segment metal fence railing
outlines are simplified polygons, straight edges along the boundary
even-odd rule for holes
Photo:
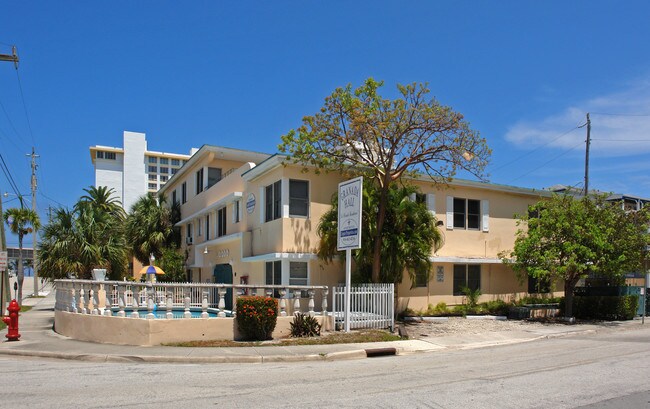
[[[356,287],[351,287],[350,296],[350,328],[354,329],[365,328],[394,328],[394,284],[364,284]],[[343,324],[345,320],[345,287],[333,287],[332,309],[336,324]]]

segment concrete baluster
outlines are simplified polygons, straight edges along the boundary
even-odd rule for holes
[[[294,304],[294,309],[293,313],[294,315],[300,312],[301,312],[300,299],[301,291],[299,290],[293,290]]]
[[[85,288],[83,284],[81,284],[80,289],[80,301],[81,311],[79,311],[83,314],[87,314],[86,305],[86,301],[85,296],[86,298],[86,292]]]
[[[273,294],[273,289],[266,288],[265,291],[266,296],[267,298],[271,298]]]
[[[72,283],[72,299],[70,311],[74,313],[78,313],[79,312],[78,305],[79,307],[78,299],[79,301],[77,287],[75,283]]]
[[[125,312],[125,286],[120,284],[121,285],[118,285],[118,310],[117,316],[121,317],[125,317],[126,313]]]
[[[112,299],[114,286],[111,284],[107,285],[104,285],[105,295],[105,301],[104,316],[112,316]]]
[[[173,294],[172,290],[167,292],[166,311],[166,317],[167,319],[171,319],[173,318],[173,314],[172,310],[173,306]]]
[[[208,318],[209,316],[208,311],[207,313],[208,303],[208,291],[203,289],[202,294],[202,302],[201,307],[202,309],[201,318]]]
[[[98,315],[100,314],[99,307],[99,291],[100,285],[98,284],[91,284],[93,297],[93,304],[92,315]]]
[[[227,289],[222,287],[218,287],[219,301],[218,306],[219,310],[218,317],[226,317],[225,310],[225,297]]]
[[[328,298],[329,288],[325,288],[322,292],[322,314],[323,316],[327,316],[328,314],[327,307],[328,309]]]
[[[278,315],[283,316],[283,317],[287,315],[286,310],[286,298],[287,290],[288,289],[284,288],[279,291],[279,293],[281,298],[279,303],[280,309],[280,314]]]
[[[192,317],[190,309],[190,298],[189,293],[186,293],[186,296],[184,300],[184,318],[190,318]]]
[[[315,290],[311,289],[309,291],[308,289],[308,294],[309,298],[308,307],[309,314],[310,316],[314,316],[315,315],[314,306],[314,302]]]
[[[139,310],[138,312],[139,304],[139,299],[140,295],[136,285],[134,285],[130,288],[132,288],[132,313],[130,314],[131,318],[139,318]]]
[[[153,314],[154,306],[153,287],[151,283],[150,282],[147,286],[146,290],[147,300],[147,310],[148,312],[146,318],[149,319],[154,319],[155,317],[154,312]]]

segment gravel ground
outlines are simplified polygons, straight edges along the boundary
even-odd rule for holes
[[[468,319],[460,317],[450,317],[447,321],[421,322],[409,322],[404,325],[411,338],[420,338],[460,334],[478,334],[492,332],[502,332],[507,331],[532,329],[552,325],[565,325],[560,323],[548,323],[514,320],[473,319]]]

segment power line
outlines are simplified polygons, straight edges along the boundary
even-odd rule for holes
[[[21,97],[24,110],[28,126],[29,132],[31,137],[32,143],[35,147],[34,135],[33,134],[30,118],[28,114],[27,108],[24,96],[23,89],[19,73],[17,69],[16,70],[16,76],[18,81]]]
[[[5,107],[1,100],[0,102],[0,106],[2,109],[11,127],[18,138],[19,140],[23,140],[22,139],[14,124],[5,108]],[[26,145],[27,145],[25,141],[21,141]]]
[[[619,142],[650,142],[650,139],[605,139],[600,138],[596,139],[590,139],[593,141],[600,141]]]
[[[533,169],[528,172],[521,175],[516,178],[509,181],[508,183],[511,183],[522,178],[522,177],[526,176],[543,167],[561,157],[572,151],[583,144],[582,140],[580,143],[556,156],[549,160],[545,162],[541,165]]]
[[[650,117],[650,114],[643,114],[623,113],[610,113],[594,112],[590,112],[590,114],[595,115],[617,116],[621,116],[638,117]]]
[[[1,165],[0,168],[5,175],[12,189],[17,196],[22,198],[16,183],[11,174],[1,153],[0,155],[0,161]]]
[[[580,127],[576,126],[552,139],[547,142],[528,152],[518,156],[517,158],[505,164],[491,170],[491,172],[494,172],[512,164],[537,151],[547,146],[556,141],[562,137],[574,131]]]

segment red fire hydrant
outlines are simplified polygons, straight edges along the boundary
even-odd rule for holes
[[[8,332],[5,337],[10,341],[17,341],[21,336],[18,330],[18,319],[19,315],[20,307],[15,299],[9,303],[9,305],[7,309],[9,314],[2,317],[3,322],[8,325]]]

